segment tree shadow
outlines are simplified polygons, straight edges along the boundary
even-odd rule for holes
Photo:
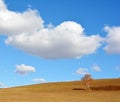
[[[71,90],[84,90],[86,89],[80,88],[74,88]]]
[[[115,91],[120,90],[120,86],[100,86],[96,87],[90,87],[91,90],[103,90],[110,91],[115,90],[117,90]]]
[[[99,90],[108,91],[119,91],[120,90],[120,86],[98,86],[94,87],[90,87],[90,90],[94,90],[99,91]],[[81,88],[74,88],[71,90],[85,90],[87,89]]]

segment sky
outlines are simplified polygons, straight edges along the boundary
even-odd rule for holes
[[[120,12],[120,0],[0,0],[0,62],[0,88],[19,86],[41,83],[54,82],[69,81],[80,80],[86,74],[91,74],[93,79],[114,78],[120,78]]]

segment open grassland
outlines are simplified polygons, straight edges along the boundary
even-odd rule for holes
[[[26,86],[3,89],[0,89],[0,102],[120,102],[120,79],[102,79],[100,80],[94,80],[91,84],[91,91],[85,90],[85,86],[84,85],[81,81],[65,82],[51,83],[41,84]]]

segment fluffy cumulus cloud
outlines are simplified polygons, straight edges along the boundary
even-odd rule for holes
[[[3,1],[4,0],[0,0],[0,33],[3,34],[7,35],[8,36],[16,34],[27,33],[28,31],[30,32],[34,32],[32,31],[38,30],[43,28],[43,24],[44,22],[40,16],[39,15],[37,11],[38,10],[33,10],[29,9],[21,13],[22,12],[17,12],[9,11]]]
[[[0,83],[0,87],[5,87],[5,84],[1,82]]]
[[[89,74],[88,73],[88,69],[84,68],[80,68],[76,70],[76,74],[81,75]]]
[[[0,25],[0,33],[3,34],[7,35],[8,39],[7,37],[6,44],[7,44],[11,45],[21,50],[33,55],[39,56],[43,58],[50,59],[69,58],[78,58],[82,56],[94,53],[101,44],[102,38],[98,35],[93,35],[89,36],[85,35],[84,30],[84,28],[79,24],[73,21],[66,21],[62,23],[55,27],[52,25],[51,24],[46,27],[44,26],[44,22],[36,10],[27,10],[23,12],[22,13],[18,12],[9,11],[6,7],[6,6],[2,0],[0,0]]]
[[[104,49],[105,51],[109,53],[113,53],[120,54],[120,26],[118,27],[113,27],[105,26],[105,28],[104,28],[107,33],[108,33],[107,36],[106,40],[107,44]]]
[[[16,69],[15,72],[19,74],[23,75],[35,72],[36,70],[34,67],[23,64],[19,65],[16,65]]]
[[[52,29],[45,28],[45,29],[38,31],[37,31],[33,33],[25,33],[18,35],[14,36],[10,36],[6,41],[6,43],[14,46],[28,53],[39,56],[45,58],[49,59],[66,58],[73,58],[80,57],[84,55],[90,54],[95,52],[96,50],[100,45],[100,43],[101,39],[99,35],[86,36],[83,31],[83,28],[77,23],[70,21],[66,21],[68,22],[64,22],[56,27]]]
[[[3,0],[0,0],[0,12],[2,10],[6,10],[7,9],[5,4],[4,4]]]
[[[95,64],[92,66],[92,69],[97,72],[100,72],[101,70],[100,66],[99,66]]]
[[[32,80],[35,82],[38,83],[43,83],[48,82],[43,78],[36,78]]]

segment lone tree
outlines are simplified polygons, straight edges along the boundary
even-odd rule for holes
[[[85,74],[85,76],[80,79],[84,82],[84,84],[89,91],[90,91],[90,84],[93,79],[90,74]]]

